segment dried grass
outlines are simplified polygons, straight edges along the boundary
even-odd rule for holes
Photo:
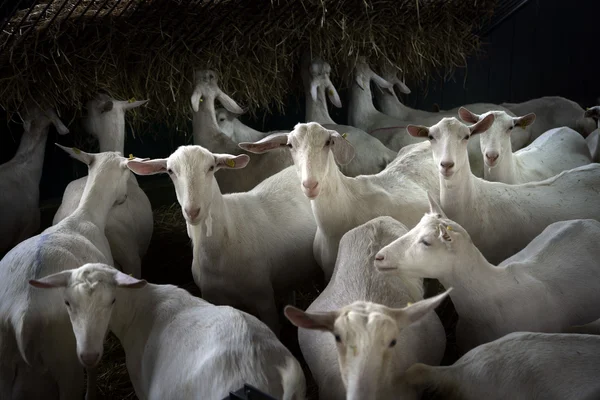
[[[222,88],[252,112],[260,108],[282,111],[290,96],[301,91],[301,83],[297,73],[301,53],[307,49],[325,58],[343,78],[341,88],[349,81],[347,71],[361,54],[374,63],[392,62],[403,70],[410,79],[426,79],[441,68],[448,74],[457,66],[464,66],[466,57],[479,48],[479,38],[472,33],[493,11],[496,0],[272,0],[268,1],[100,0],[47,0],[31,9],[17,12],[0,34],[0,105],[10,112],[16,111],[23,100],[31,96],[64,112],[80,110],[91,93],[101,89],[118,98],[148,98],[152,101],[134,114],[134,119],[169,122],[173,131],[184,129],[189,120],[192,71],[196,68],[210,67],[220,72]]]

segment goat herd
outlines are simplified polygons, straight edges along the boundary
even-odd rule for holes
[[[30,107],[23,112],[24,132],[16,157],[0,167],[0,253],[7,253],[0,262],[0,399],[74,399],[95,397],[96,370],[108,329],[117,336],[125,350],[127,368],[138,399],[220,399],[246,382],[279,399],[303,399],[307,389],[300,363],[278,339],[280,324],[277,299],[322,273],[328,285],[306,311],[286,305],[284,315],[297,327],[301,351],[317,384],[320,399],[418,399],[427,389],[443,398],[482,399],[599,399],[600,391],[600,311],[600,173],[597,119],[600,106],[585,111],[574,102],[558,97],[546,97],[519,104],[472,104],[455,110],[428,112],[405,107],[393,91],[411,92],[390,68],[377,75],[362,57],[356,65],[349,101],[349,126],[337,125],[329,116],[326,99],[339,108],[342,102],[330,79],[330,65],[319,58],[302,61],[307,123],[298,123],[293,130],[262,133],[242,124],[236,117],[244,111],[220,89],[215,71],[196,71],[192,100],[194,145],[181,146],[166,159],[123,158],[126,111],[147,101],[118,101],[100,93],[87,104],[86,130],[99,140],[100,154],[58,146],[89,169],[88,176],[69,183],[52,226],[40,233],[39,185],[49,124],[54,124],[61,135],[69,132],[53,111]],[[153,229],[152,207],[130,170],[139,175],[166,173],[172,180],[193,247],[192,273],[203,299],[174,286],[152,284],[141,279],[141,260],[148,248]],[[459,317],[455,338],[462,357],[451,366],[439,366],[446,347],[446,333],[434,309],[449,296]],[[436,278],[447,291],[424,299],[423,278]],[[379,107],[373,105],[372,82]],[[215,99],[225,108],[215,110]]]

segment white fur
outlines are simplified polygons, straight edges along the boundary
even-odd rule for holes
[[[220,129],[215,114],[215,99],[219,101],[226,109],[236,114],[241,114],[245,111],[232,99],[218,87],[218,76],[216,72],[209,70],[197,70],[195,74],[195,85],[191,100],[193,111],[193,136],[195,145],[199,145],[218,153],[233,154],[243,154],[237,143]],[[252,162],[242,171],[235,171],[221,170],[216,176],[222,193],[244,192],[250,190],[270,176],[293,164],[291,158],[284,150],[269,154],[252,156]]]
[[[501,105],[511,111],[516,115],[524,115],[530,113],[535,113],[537,117],[536,122],[531,128],[531,142],[545,132],[553,128],[564,126],[568,127],[578,132],[583,135],[587,135],[595,129],[595,122],[590,118],[584,117],[585,110],[575,102],[560,96],[547,96],[520,103],[502,103]]]
[[[342,107],[336,90],[330,79],[331,66],[319,57],[310,61],[306,58],[301,71],[305,90],[306,112],[306,122],[317,122],[327,129],[334,130],[341,134],[345,134],[347,139],[355,149],[355,156],[349,164],[340,167],[341,171],[347,176],[375,174],[381,171],[396,157],[397,152],[388,148],[376,138],[357,128],[352,126],[336,124],[329,115],[326,99],[326,94],[336,107]]]
[[[521,250],[549,225],[556,221],[576,219],[600,219],[600,165],[592,164],[565,171],[551,178],[539,182],[517,185],[509,185],[497,182],[489,182],[476,177],[471,174],[466,150],[468,137],[475,132],[484,132],[495,117],[492,114],[471,127],[464,125],[455,118],[445,118],[431,128],[419,128],[434,138],[431,142],[432,155],[436,165],[440,165],[440,191],[441,205],[449,217],[463,226],[468,232],[474,243],[490,263],[496,264]],[[449,171],[445,171],[441,166],[442,161],[455,163]]]
[[[84,336],[90,338],[89,345],[95,348],[101,347],[108,328],[115,334],[125,349],[127,369],[137,396],[140,400],[165,400],[220,399],[248,383],[271,395],[288,400],[304,400],[305,378],[298,362],[267,327],[253,316],[227,306],[215,306],[172,285],[153,285],[125,275],[103,264],[86,264],[70,271],[64,299],[81,305],[86,311],[74,318],[74,326],[78,320],[93,320],[93,323],[84,323]]]
[[[417,361],[438,366],[444,352],[446,339],[443,327],[435,312],[431,311],[420,321],[409,326],[396,309],[423,299],[422,279],[406,279],[399,275],[387,276],[379,273],[373,266],[374,255],[381,248],[407,232],[407,227],[390,217],[378,217],[347,232],[342,238],[333,277],[325,289],[306,310],[308,314],[325,316],[333,328],[332,334],[326,334],[312,329],[330,330],[325,328],[299,329],[298,335],[300,347],[319,388],[319,398],[332,400],[355,399],[418,399],[418,392],[402,384],[400,379],[407,368]],[[306,325],[293,316],[299,312],[290,314],[290,310],[286,308],[286,314],[291,321],[301,327]],[[340,335],[341,343],[336,345],[335,335]],[[391,341],[395,339],[397,344],[390,348]]]
[[[20,383],[26,387],[39,380],[45,383],[45,399],[59,398],[63,400],[80,398],[83,393],[83,370],[80,361],[87,351],[80,346],[87,339],[81,335],[77,325],[72,327],[61,293],[45,291],[29,285],[27,281],[77,267],[87,262],[113,263],[110,247],[104,232],[107,216],[113,204],[124,200],[130,173],[126,166],[128,160],[115,153],[90,154],[64,148],[73,157],[90,165],[89,176],[80,204],[74,212],[59,223],[22,242],[10,251],[0,262],[0,383],[5,392],[0,393],[2,399],[19,398],[16,381],[11,388],[15,375],[30,380]],[[79,304],[73,303],[71,317],[80,311]]]
[[[529,400],[533,399],[556,400],[570,399],[591,400],[600,398],[600,368],[596,357],[600,352],[600,338],[589,335],[581,335],[519,332],[507,335],[499,339],[476,348],[466,354],[451,366],[430,366],[419,363],[409,368],[406,374],[406,381],[418,387],[429,387],[434,389],[441,399],[482,400]]]
[[[311,250],[316,228],[309,201],[300,190],[295,169],[290,167],[268,178],[249,192],[221,195],[214,172],[222,168],[228,168],[227,162],[233,162],[236,169],[243,168],[249,160],[246,155],[236,156],[212,153],[201,146],[180,146],[168,159],[154,160],[128,165],[135,173],[142,174],[168,172],[174,184],[177,197],[189,229],[193,244],[193,261],[192,270],[196,284],[200,287],[203,298],[212,303],[235,306],[255,314],[277,333],[279,327],[274,294],[286,290],[300,280],[311,278],[318,270]]]
[[[517,117],[513,117],[502,111],[492,111],[479,115],[466,110],[472,117],[468,122],[477,122],[493,112],[495,117],[494,122],[490,128],[481,135],[480,142],[482,156],[485,163],[484,170],[484,178],[489,181],[501,182],[509,184],[516,184],[539,181],[549,178],[563,171],[591,163],[590,153],[585,139],[579,133],[568,127],[561,127],[548,130],[536,139],[528,146],[513,153],[511,146],[511,137],[514,130],[519,124],[537,124],[537,116],[534,123],[529,115]],[[490,154],[498,157],[495,159],[488,158]]]
[[[257,141],[272,133],[273,132],[264,132],[258,131],[246,125],[239,120],[237,114],[233,113],[222,107],[218,107],[215,112],[217,122],[222,133],[223,133],[232,139],[235,143],[253,141]]]
[[[355,177],[348,177],[341,173],[336,163],[336,152],[351,152],[352,146],[334,131],[328,130],[316,123],[297,124],[295,129],[288,134],[275,135],[255,144],[244,145],[250,151],[266,142],[272,142],[291,145],[291,153],[301,179],[296,181],[296,187],[302,189],[307,197],[311,199],[312,208],[318,227],[314,242],[314,252],[316,260],[325,272],[326,279],[330,278],[333,270],[340,240],[347,231],[378,216],[389,215],[410,227],[414,226],[428,207],[426,192],[430,191],[437,196],[439,185],[433,162],[428,155],[430,145],[426,142],[406,147],[399,152],[398,157],[381,172],[375,175],[362,175]]]
[[[377,110],[373,104],[369,81],[374,81],[380,90],[392,95],[393,89],[393,84],[376,74],[369,66],[362,56],[355,68],[355,78],[351,90],[349,117],[350,124],[366,131],[378,139],[390,149],[397,151],[407,144],[414,143],[424,140],[424,138],[418,138],[407,135],[405,128],[410,124],[430,126],[440,121],[443,117],[456,115],[456,111],[448,111],[437,113],[422,113],[404,118],[399,118],[385,114]],[[483,160],[481,156],[478,137],[469,143],[468,149],[471,169],[474,174],[479,177],[483,177]],[[523,129],[518,128],[511,139],[512,146],[515,151],[521,148],[528,142],[530,133]],[[486,109],[492,105],[480,104],[478,108]],[[502,109],[499,105],[494,109]]]
[[[459,321],[456,328],[457,344],[465,352],[479,345],[496,339],[510,332],[522,331],[562,333],[567,327],[586,324],[600,317],[600,270],[597,263],[600,258],[600,247],[595,245],[600,234],[600,222],[591,219],[581,220],[559,221],[548,226],[521,251],[496,266],[488,262],[473,243],[468,233],[457,223],[445,217],[442,210],[433,205],[430,213],[425,215],[417,226],[405,235],[384,248],[377,254],[375,265],[382,270],[397,271],[405,276],[437,279],[444,286],[454,288],[450,296],[459,316]]]
[[[597,121],[597,126],[595,130],[589,134],[586,138],[586,142],[588,146],[593,162],[600,163],[600,106],[595,106],[588,109],[584,114],[586,118],[595,118]]]
[[[39,192],[39,186],[41,178],[47,137],[50,123],[54,124],[59,134],[65,134],[69,132],[52,109],[42,111],[37,107],[31,107],[23,114],[24,130],[18,150],[13,158],[0,166],[0,257],[19,243],[37,233],[40,227]]]
[[[147,196],[139,186],[134,174],[129,175],[127,197],[124,203],[112,207],[109,213],[105,231],[115,262],[115,266],[125,272],[139,278],[141,277],[141,261],[148,249],[153,231],[153,214],[151,204]],[[118,101],[103,94],[99,94],[87,103],[88,114],[85,123],[88,133],[97,138],[100,144],[100,152],[115,151],[124,154],[125,126],[125,111],[145,104],[147,100],[130,103],[126,101]],[[80,202],[88,176],[70,182],[67,186],[63,195],[62,202],[53,219],[53,224],[56,224],[74,212]]]

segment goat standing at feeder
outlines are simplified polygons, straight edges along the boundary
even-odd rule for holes
[[[116,267],[127,273],[139,278],[141,277],[141,262],[148,249],[153,231],[153,214],[151,204],[147,196],[139,186],[134,174],[129,174],[127,194],[124,202],[111,208],[106,225],[105,233],[110,245]],[[100,152],[116,151],[124,155],[125,128],[125,111],[144,105],[148,100],[130,102],[126,101],[118,101],[103,94],[99,94],[87,103],[88,114],[85,123],[86,130],[99,140]],[[57,224],[76,210],[82,197],[88,177],[86,176],[70,182],[67,186],[63,195],[62,202],[53,219],[53,224]]]
[[[362,56],[355,68],[355,80],[352,85],[351,94],[350,115],[354,125],[364,129],[392,150],[397,151],[408,144],[424,140],[421,138],[417,138],[406,135],[406,126],[410,124],[432,125],[440,121],[446,112],[442,113],[431,113],[427,115],[421,114],[412,119],[401,120],[382,113],[375,108],[371,99],[370,80],[374,81],[381,91],[385,91],[391,94],[393,90],[393,84],[387,81],[375,73],[366,62]],[[483,163],[479,143],[479,136],[469,142],[468,151],[471,171],[478,177],[483,177]],[[511,144],[514,150],[523,147],[529,138],[529,132],[519,127],[511,139]],[[485,104],[480,107],[487,108]]]
[[[417,393],[398,382],[399,378],[409,366],[416,362],[438,365],[442,358],[446,341],[443,327],[435,312],[427,313],[421,322],[406,327],[406,322],[395,318],[401,314],[391,308],[403,307],[423,299],[423,281],[418,278],[405,278],[399,274],[390,279],[373,268],[374,255],[377,251],[408,231],[404,225],[390,217],[378,217],[346,233],[341,241],[334,274],[330,282],[304,313],[296,309],[286,309],[286,314],[293,323],[301,328],[298,333],[300,347],[319,388],[319,398],[332,400],[359,399],[416,398]],[[312,329],[329,330],[336,336],[326,335]],[[336,362],[339,352],[340,365]]]
[[[463,352],[512,332],[521,331],[563,333],[565,329],[575,325],[583,325],[600,318],[600,270],[597,263],[600,258],[600,247],[595,245],[600,234],[600,222],[591,219],[581,220],[559,221],[548,226],[521,251],[496,266],[488,262],[473,243],[467,231],[461,226],[448,218],[434,199],[430,199],[431,209],[411,231],[379,251],[375,259],[375,264],[380,270],[396,272],[414,278],[433,278],[439,280],[442,285],[455,288],[450,296],[459,316],[459,320],[456,329],[457,343]]]
[[[426,192],[439,193],[439,182],[430,155],[429,143],[425,142],[402,149],[396,159],[381,172],[375,175],[363,175],[355,177],[348,177],[341,173],[336,163],[347,164],[355,154],[351,144],[335,131],[329,130],[314,122],[303,124],[297,124],[292,132],[275,134],[255,143],[240,143],[240,147],[252,152],[263,152],[287,146],[290,150],[300,177],[300,182],[296,177],[296,187],[302,189],[305,196],[311,200],[312,211],[317,222],[317,232],[314,238],[314,253],[317,261],[324,271],[326,280],[330,279],[335,263],[340,239],[349,230],[378,216],[389,215],[411,227],[418,223],[420,215],[428,209]]]
[[[355,150],[355,156],[347,165],[339,166],[344,175],[353,177],[364,174],[377,174],[396,158],[397,152],[389,149],[376,138],[357,128],[352,126],[336,124],[329,115],[325,93],[333,104],[338,108],[342,106],[339,96],[330,79],[331,66],[320,58],[310,60],[307,56],[304,58],[301,72],[305,91],[306,107],[306,122],[317,122],[327,129],[333,130],[343,134],[346,139],[351,143]]]
[[[518,117],[511,117],[503,111],[491,111],[478,115],[464,108],[459,108],[459,116],[465,123],[476,123],[490,114],[494,114],[494,121],[491,127],[481,135],[480,141],[481,151],[485,163],[484,172],[484,178],[489,181],[502,182],[508,184],[518,184],[539,181],[552,177],[563,171],[571,169],[591,163],[591,158],[588,146],[585,139],[577,132],[567,127],[554,128],[542,134],[529,145],[513,154],[511,147],[511,135],[515,128],[531,126],[536,120],[536,114],[533,113]]]
[[[585,111],[580,105],[575,102],[560,96],[547,96],[520,103],[503,103],[500,105],[509,110],[516,115],[523,115],[531,113],[536,113],[536,124],[530,128],[531,134],[531,142],[548,130],[563,126],[568,127],[580,133],[581,135],[586,136],[596,128],[596,125],[592,119],[584,115]]]
[[[600,337],[588,335],[517,332],[480,346],[472,350],[450,366],[433,366],[417,363],[407,370],[403,382],[422,389],[429,388],[442,398],[447,399],[478,400],[482,399],[497,400],[530,400],[534,398],[548,400],[562,400],[567,399],[594,400],[600,398],[600,370],[597,357],[600,351]]]
[[[7,399],[25,397],[35,395],[31,391],[41,392],[44,399],[76,399],[81,397],[84,383],[82,365],[91,370],[88,376],[88,396],[93,395],[95,376],[93,369],[98,362],[102,347],[90,349],[75,345],[85,342],[79,325],[71,325],[69,318],[77,314],[58,292],[47,293],[29,285],[27,281],[38,279],[44,276],[77,267],[86,262],[113,263],[110,247],[104,232],[109,212],[113,205],[125,201],[130,172],[126,165],[130,161],[116,153],[89,154],[77,149],[72,149],[61,147],[74,158],[88,165],[89,175],[81,201],[74,212],[56,225],[49,227],[40,234],[23,241],[9,252],[0,262],[0,398]]]
[[[168,173],[174,184],[177,197],[193,243],[193,257],[192,272],[196,283],[200,288],[204,299],[218,305],[229,305],[248,310],[258,317],[278,334],[279,328],[278,315],[275,302],[275,294],[285,290],[302,280],[312,277],[319,271],[313,256],[312,247],[316,226],[309,200],[301,193],[295,168],[290,167],[270,177],[248,192],[222,195],[214,173],[221,169],[240,170],[248,164],[250,158],[246,155],[214,154],[200,146],[180,146],[168,159],[159,159],[128,164],[131,170],[140,175]]]
[[[439,166],[439,179],[441,204],[447,215],[466,229],[475,244],[489,262],[497,264],[521,250],[550,224],[557,221],[577,219],[600,219],[600,164],[591,164],[565,171],[551,178],[537,182],[518,185],[509,185],[498,182],[489,182],[476,177],[470,171],[467,153],[467,143],[471,136],[484,132],[493,124],[495,117],[493,113],[473,125],[466,126],[455,118],[444,118],[437,124],[431,127],[409,125],[407,129],[411,135],[429,138],[434,162]]]
[[[243,153],[236,143],[221,130],[217,122],[215,112],[215,100],[219,101],[226,109],[235,114],[241,114],[245,111],[232,99],[218,87],[218,76],[216,72],[209,70],[197,70],[195,74],[195,85],[191,100],[193,111],[193,133],[194,143],[215,152],[234,155]],[[223,168],[215,175],[222,193],[245,192],[250,190],[270,176],[293,164],[291,158],[287,152],[283,150],[274,153],[252,157],[252,163],[242,171],[231,171]]]
[[[80,312],[71,313],[74,326],[81,326],[81,338],[87,338],[80,344],[96,349],[101,348],[108,328],[119,338],[125,350],[127,368],[138,399],[163,400],[221,399],[247,382],[268,394],[287,400],[304,400],[305,378],[299,363],[266,326],[253,316],[227,306],[217,307],[172,285],[155,285],[126,275],[104,264],[86,264],[78,268],[65,271],[40,279],[37,284],[47,288],[63,288],[63,298]]]
[[[54,125],[60,135],[68,134],[69,130],[60,120],[53,110],[47,109],[43,111],[36,106],[30,104],[24,111],[23,120],[24,131],[17,152],[13,158],[0,166],[0,230],[0,257],[19,243],[37,233],[40,228],[39,187],[42,174],[47,138],[50,124]]]

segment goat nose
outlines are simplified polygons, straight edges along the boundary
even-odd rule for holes
[[[497,160],[499,156],[498,152],[486,152],[486,158],[490,160],[491,161],[495,161]]]
[[[89,366],[89,367],[93,366],[98,362],[100,355],[100,353],[96,352],[85,352],[80,354],[81,361],[82,361],[85,366]]]
[[[384,256],[380,254],[377,254],[375,258],[376,261],[382,261],[384,260]]]
[[[197,218],[200,212],[200,208],[199,207],[197,208],[186,208],[185,211],[188,216],[190,219],[194,219]]]
[[[318,183],[316,180],[311,180],[307,179],[302,182],[302,184],[305,188],[309,189],[313,189],[317,187]]]
[[[445,169],[449,169],[453,167],[455,165],[454,162],[450,161],[443,161],[439,164]]]

